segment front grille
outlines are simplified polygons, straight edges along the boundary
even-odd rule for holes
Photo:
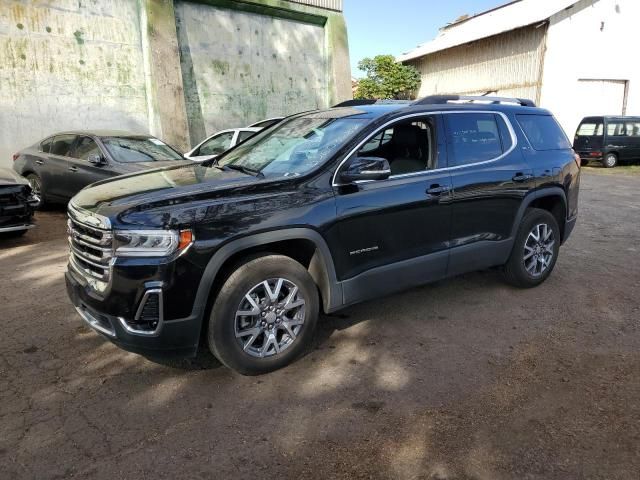
[[[68,237],[70,249],[70,261],[75,269],[89,279],[97,280],[106,284],[109,282],[111,261],[113,257],[113,237],[110,231],[93,226],[88,225],[82,222],[73,214],[73,210],[70,209],[68,223]]]

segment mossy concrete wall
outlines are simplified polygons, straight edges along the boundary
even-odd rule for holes
[[[218,129],[245,125],[266,117],[291,114],[301,110],[327,106],[351,97],[347,35],[343,16],[340,12],[279,0],[201,0],[188,2],[177,0],[0,0],[0,166],[9,166],[12,153],[56,131],[72,129],[112,128],[151,133],[183,150]]]
[[[0,0],[0,166],[8,166],[11,162],[11,154],[55,131],[84,128],[116,128],[143,132],[148,131],[148,116],[139,15],[137,2],[129,0],[114,0],[106,2],[81,2],[77,0],[39,1],[22,1]]]

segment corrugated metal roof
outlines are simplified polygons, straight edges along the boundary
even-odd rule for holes
[[[460,45],[536,23],[545,21],[555,14],[579,2],[576,0],[518,0],[482,13],[443,28],[435,39],[419,46],[415,49],[400,56],[398,60],[403,61],[417,58]]]
[[[338,11],[342,11],[343,7],[343,0],[288,0],[294,3],[296,3],[313,6],[326,9]]]

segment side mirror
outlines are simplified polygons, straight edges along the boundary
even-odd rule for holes
[[[340,173],[340,180],[345,183],[350,183],[363,180],[383,180],[389,178],[391,171],[389,163],[386,159],[377,157],[354,157],[349,163],[345,169]]]
[[[104,158],[99,154],[93,154],[88,157],[88,162],[94,165],[98,166],[102,165],[106,163]]]

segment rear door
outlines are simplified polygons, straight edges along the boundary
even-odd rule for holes
[[[575,151],[581,155],[581,158],[588,159],[591,157],[600,157],[604,143],[604,117],[588,117],[583,119],[575,133],[573,147]]]
[[[76,193],[89,184],[111,177],[113,174],[107,163],[100,165],[91,164],[88,160],[91,155],[99,155],[106,160],[106,156],[94,139],[88,136],[80,136],[69,155],[68,179],[66,183],[66,189],[65,196],[69,198],[73,197]]]
[[[453,188],[453,215],[451,231],[451,249],[448,275],[454,275],[498,264],[505,260],[502,256],[508,255],[509,243],[516,215],[524,197],[534,186],[533,170],[518,147],[518,137],[508,117],[500,112],[482,112],[468,111],[443,114],[447,128],[449,163]]]
[[[71,180],[69,169],[71,165],[70,160],[68,156],[73,147],[76,140],[77,136],[73,134],[63,134],[54,136],[50,149],[43,166],[41,168],[41,179],[43,183],[43,187],[46,191],[48,195],[53,195],[60,198],[67,198],[68,185]]]

